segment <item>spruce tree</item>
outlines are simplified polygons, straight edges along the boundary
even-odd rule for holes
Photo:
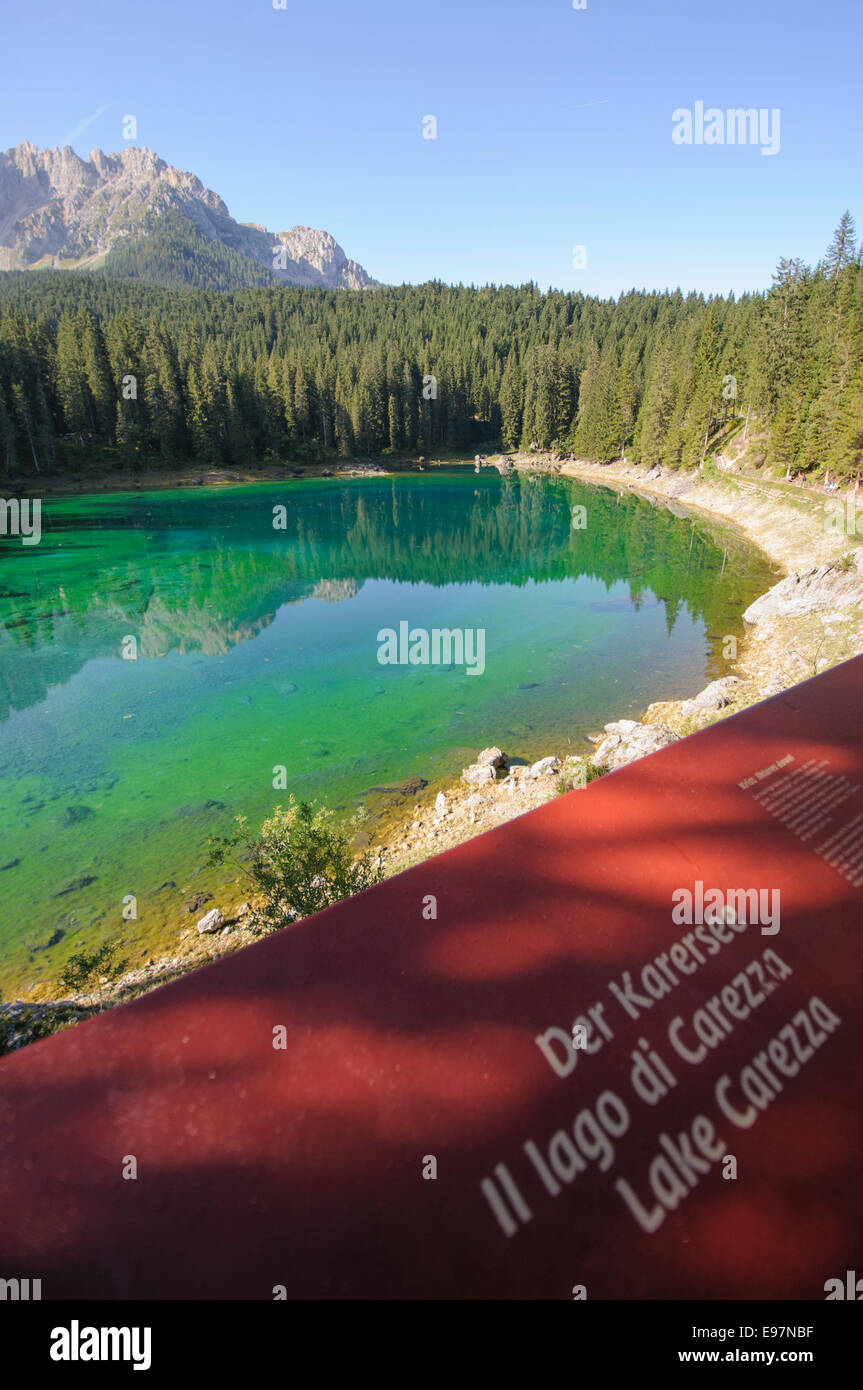
[[[856,227],[850,212],[846,210],[841,217],[824,258],[825,275],[831,280],[837,278],[846,267],[855,263],[857,255],[856,240]]]
[[[521,437],[522,420],[521,397],[521,389],[514,352],[511,350],[507,358],[502,378],[500,391],[501,432],[504,449],[513,449],[517,447]]]

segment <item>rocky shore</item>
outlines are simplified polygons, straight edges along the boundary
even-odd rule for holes
[[[648,471],[634,464],[601,464],[531,451],[511,457],[514,469],[567,476],[659,499],[679,512],[702,513],[732,522],[784,572],[784,577],[745,611],[746,634],[731,672],[690,697],[651,704],[638,720],[624,719],[606,724],[593,749],[581,758],[559,757],[555,749],[529,769],[507,759],[490,778],[467,768],[460,779],[416,799],[412,813],[389,828],[383,842],[390,870],[396,872],[543,804],[553,796],[654,751],[863,652],[863,545],[827,524],[829,498],[730,470],[721,476],[656,468]],[[482,767],[486,754],[501,750],[484,750],[474,767]]]
[[[104,977],[99,988],[91,991],[67,994],[49,1001],[17,1000],[0,1003],[0,1055],[14,1051],[25,1045],[94,1015],[106,1008],[129,1001],[257,940],[259,936],[249,927],[250,905],[245,902],[225,911],[213,907],[199,917],[200,908],[186,908],[184,915],[188,924],[179,928],[177,945],[172,955],[149,960],[146,965],[126,972],[113,982]]]

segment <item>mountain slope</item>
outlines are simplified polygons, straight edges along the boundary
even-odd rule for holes
[[[172,211],[164,215],[149,233],[117,240],[100,265],[102,272],[116,279],[133,280],[169,288],[184,287],[209,290],[228,291],[279,284],[280,279],[273,270],[214,239],[208,239],[183,215]]]
[[[219,195],[205,188],[196,176],[171,167],[150,150],[130,146],[117,155],[94,150],[85,162],[69,147],[41,151],[26,141],[0,155],[0,269],[101,267],[110,274],[165,284],[231,289],[274,283],[358,289],[377,283],[325,232],[300,226],[275,234],[257,225],[236,223]]]

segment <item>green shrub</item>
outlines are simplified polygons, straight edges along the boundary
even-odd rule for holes
[[[65,987],[77,993],[92,992],[93,987],[97,989],[101,1001],[103,983],[115,981],[125,970],[129,960],[116,960],[116,956],[121,944],[114,938],[109,938],[97,949],[90,951],[85,949],[72,955],[60,975],[60,983]]]
[[[578,768],[572,769],[561,774],[556,790],[556,795],[561,795],[573,790],[583,788],[604,775],[608,769],[600,767],[589,761],[581,764]]]
[[[377,883],[383,878],[383,863],[368,851],[355,860],[345,834],[332,826],[333,812],[313,803],[295,802],[292,795],[287,808],[277,807],[255,837],[249,832],[246,816],[237,816],[237,830],[229,837],[210,837],[210,865],[221,865],[237,850],[236,862],[262,900],[249,919],[251,929],[260,932],[278,930]]]

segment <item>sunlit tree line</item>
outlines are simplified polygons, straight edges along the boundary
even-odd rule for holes
[[[557,448],[605,462],[625,455],[647,465],[692,466],[744,430],[767,458],[794,470],[854,473],[863,463],[863,268],[852,218],[845,214],[818,266],[783,258],[766,293],[723,297],[632,291],[612,301],[532,286],[476,288],[432,283],[353,292],[278,287],[225,292],[165,289],[89,273],[37,272],[0,274],[0,469],[5,475],[91,464],[95,455],[118,467],[197,460],[212,465],[421,453],[488,446]]]

